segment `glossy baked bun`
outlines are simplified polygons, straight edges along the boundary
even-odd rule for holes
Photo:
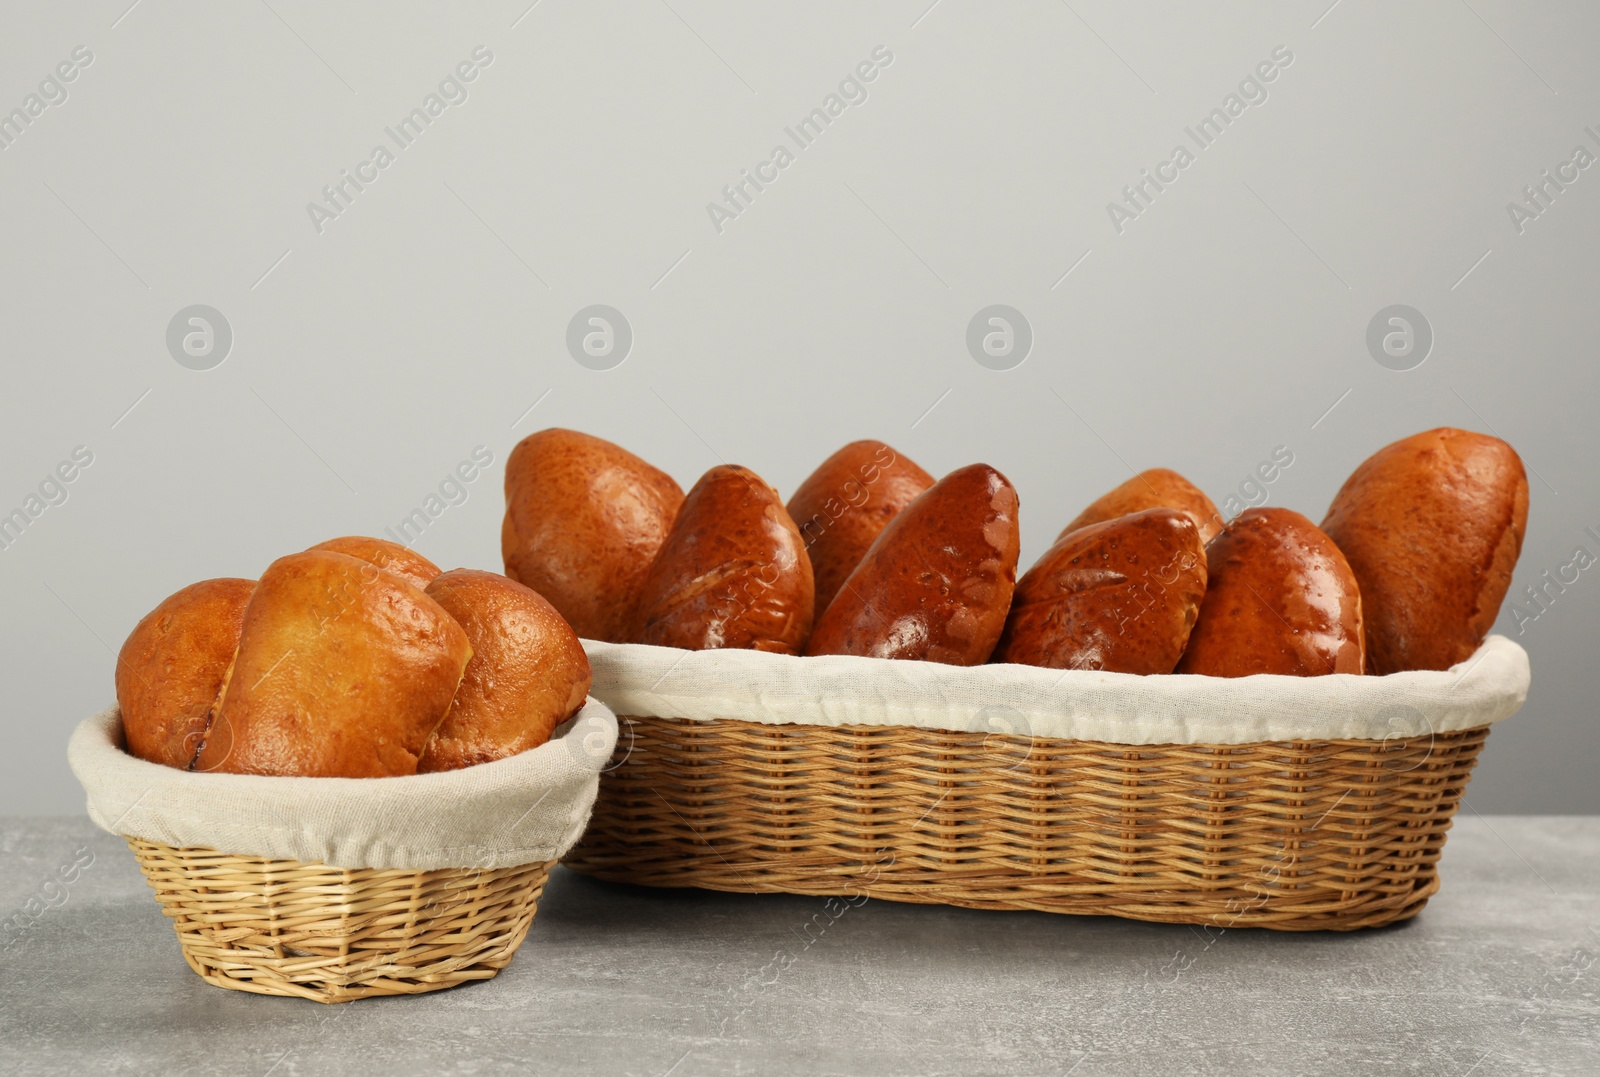
[[[473,652],[446,716],[428,741],[417,768],[420,773],[455,769],[511,756],[546,743],[555,728],[582,707],[591,683],[591,669],[578,637],[549,602],[525,586],[495,573],[457,568],[439,575],[425,590],[464,630]]]
[[[1175,509],[1188,515],[1198,529],[1202,544],[1209,543],[1223,527],[1223,520],[1216,507],[1206,494],[1176,471],[1164,468],[1155,468],[1139,473],[1094,501],[1063,529],[1057,540],[1079,528],[1148,509],[1160,507]]]
[[[800,534],[773,488],[748,468],[725,465],[712,468],[691,488],[643,584],[638,642],[694,650],[732,647],[798,655],[812,628],[814,609],[814,579]]]
[[[1185,650],[1207,586],[1206,554],[1197,527],[1187,515],[1175,509],[1154,508],[1077,529],[1062,537],[1018,582],[1004,632],[991,661],[1051,667],[1143,674],[1170,674]]]
[[[788,513],[799,528],[814,572],[817,611],[825,609],[877,536],[894,516],[935,482],[931,475],[884,443],[872,440],[852,441],[829,457],[800,485],[788,502]]]
[[[383,570],[399,576],[419,588],[424,588],[441,573],[440,569],[426,558],[402,545],[388,540],[364,536],[346,536],[328,540],[310,547],[311,550],[322,550],[346,554],[375,565]]]
[[[1231,677],[1265,673],[1305,676],[1364,672],[1362,599],[1356,580],[1339,548],[1304,516],[1282,507],[1251,508],[1240,514],[1207,547],[1208,586],[1197,621],[1176,672]]]
[[[445,716],[472,652],[465,631],[436,601],[405,580],[357,558],[329,551],[306,551],[273,561],[258,583],[244,614],[237,653],[194,768],[199,771],[328,777],[380,777],[414,773],[427,740]]]
[[[1371,673],[1445,669],[1470,657],[1492,627],[1509,586],[1525,535],[1529,494],[1525,468],[1517,453],[1499,438],[1451,428],[1441,428],[1413,435],[1379,450],[1352,473],[1334,499],[1322,527],[1346,556],[1361,588]]]
[[[988,660],[1002,632],[1013,595],[1019,550],[1018,501],[1014,488],[1001,473],[985,464],[973,464],[950,473],[907,506],[884,528],[817,623],[806,651],[807,655],[840,654],[931,661],[954,665],[978,665]]]
[[[128,751],[139,758],[182,769],[190,767],[197,754],[239,640],[244,613],[256,585],[252,580],[226,578],[202,581],[181,589],[158,605],[135,626],[118,655],[114,682]]]
[[[505,488],[507,507],[502,529],[502,550],[507,576],[525,584],[550,601],[581,637],[611,642],[628,642],[636,630],[640,597],[649,569],[683,501],[683,491],[670,476],[609,441],[565,429],[550,429],[525,437],[513,450],[507,462]]]

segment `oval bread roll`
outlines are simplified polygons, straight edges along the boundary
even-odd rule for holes
[[[1261,673],[1307,676],[1364,672],[1361,594],[1348,564],[1334,543],[1304,516],[1285,508],[1251,508],[1240,514],[1207,547],[1208,587],[1186,650],[1175,672],[1232,678]]]
[[[1139,473],[1094,501],[1063,529],[1057,541],[1076,529],[1147,509],[1161,507],[1175,509],[1188,515],[1198,529],[1203,544],[1209,543],[1223,527],[1223,520],[1215,505],[1206,494],[1176,471],[1164,468],[1155,468]]]
[[[201,771],[325,777],[379,777],[414,773],[428,739],[445,716],[472,652],[464,630],[439,604],[410,583],[357,558],[329,551],[309,551],[277,559],[263,574],[245,611],[237,652],[194,769]]]
[[[239,640],[245,609],[257,584],[252,580],[226,578],[201,581],[177,591],[144,617],[131,632],[118,655],[114,679],[127,750],[141,759],[183,769],[193,766]]]
[[[1525,468],[1517,452],[1499,438],[1451,428],[1439,428],[1407,437],[1378,451],[1356,468],[1335,497],[1322,527],[1345,554],[1361,587],[1369,659],[1372,673],[1446,669],[1471,657],[1493,625],[1510,584],[1526,530],[1529,492]]]
[[[583,706],[591,684],[590,665],[577,635],[545,598],[505,576],[477,570],[457,569],[438,575],[425,592],[463,627],[473,652],[445,718],[428,741],[418,766],[419,773],[454,769],[511,756],[546,743],[554,729]]]
[[[1170,673],[1185,650],[1207,585],[1206,555],[1197,527],[1187,515],[1175,509],[1155,508],[1079,528],[1062,537],[1018,582],[1005,629],[991,661],[1145,675]]]
[[[365,536],[344,536],[313,545],[310,550],[323,550],[346,554],[375,565],[385,571],[401,577],[418,588],[426,588],[442,571],[431,561],[405,546],[388,540]]]
[[[934,483],[934,477],[881,441],[865,440],[849,443],[829,457],[797,488],[786,507],[801,533],[814,571],[817,613],[825,610],[883,528],[908,504]]]
[[[806,651],[808,655],[837,654],[931,661],[955,665],[979,665],[988,660],[1002,632],[1013,595],[1020,544],[1015,491],[1003,474],[985,464],[973,464],[952,472],[913,501],[885,527],[818,622]]]
[[[800,535],[774,489],[748,468],[724,465],[710,469],[690,491],[644,583],[638,642],[694,650],[732,647],[798,655],[811,630],[814,612],[814,578]]]
[[[636,632],[640,598],[647,573],[682,503],[683,491],[670,476],[616,445],[602,439],[564,429],[548,429],[523,438],[508,457],[505,480],[506,510],[502,528],[502,552],[507,576],[528,586],[551,602],[581,637],[611,642],[628,642]]]

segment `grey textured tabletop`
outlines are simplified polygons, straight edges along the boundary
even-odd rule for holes
[[[801,930],[821,908],[821,898],[646,889],[604,884],[558,869],[518,958],[497,979],[428,995],[330,1006],[211,988],[189,971],[126,846],[80,819],[0,820],[0,910],[10,920],[0,970],[0,1071],[33,1074],[222,1074],[605,1073],[651,1077],[746,1073],[1061,1074],[1450,1074],[1600,1074],[1600,818],[1478,817],[1466,811],[1444,851],[1442,891],[1412,923],[1351,934],[1287,934],[1247,929],[1208,934],[1197,928],[1020,912],[996,913],[869,901],[809,937]],[[87,863],[69,886],[41,889],[71,863]]]

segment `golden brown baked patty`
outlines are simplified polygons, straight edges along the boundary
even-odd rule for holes
[[[502,551],[507,575],[548,599],[581,637],[610,642],[629,642],[636,632],[638,609],[645,578],[683,500],[683,491],[670,476],[616,445],[602,439],[564,429],[548,429],[523,438],[507,460],[505,487],[507,506],[502,528]]]
[[[640,610],[641,626],[637,642],[696,650],[722,648],[752,649],[797,655],[811,632],[814,612],[814,578],[800,535],[774,489],[748,468],[725,465],[710,469],[691,489],[646,578]]]
[[[883,528],[908,504],[935,483],[932,475],[881,441],[865,440],[848,444],[830,456],[799,487],[788,501],[787,510],[801,532],[814,573],[816,592],[815,608],[819,614],[827,607]]]
[[[1408,437],[1379,450],[1352,473],[1333,500],[1322,527],[1345,554],[1361,587],[1370,667],[1373,673],[1444,669],[1467,659],[1482,642],[1497,617],[1522,546],[1528,516],[1528,481],[1519,455],[1502,439],[1452,428],[1439,428]]]
[[[1173,508],[1153,508],[1076,529],[1061,538],[1018,582],[1006,627],[991,661],[1138,674],[1170,674],[1184,652],[1207,586],[1206,553],[1193,519]]]
[[[499,574],[469,569],[457,569],[438,575],[425,592],[461,625],[474,651],[444,719],[428,741],[417,769],[422,772],[454,769],[511,756],[546,743],[555,728],[582,707],[591,685],[591,668],[578,637],[549,602],[530,589]]]
[[[1226,677],[1266,673],[1306,676],[1364,672],[1363,605],[1356,579],[1336,544],[1302,515],[1284,508],[1268,507],[1245,510],[1207,546],[1208,584],[1197,622],[1176,672]]]
[[[1222,528],[1223,520],[1215,505],[1206,494],[1176,471],[1164,468],[1156,468],[1141,472],[1095,500],[1061,531],[1058,539],[1081,527],[1152,508],[1162,507],[1176,509],[1188,515],[1198,528],[1202,543],[1208,543]]]
[[[279,558],[264,572],[245,611],[237,653],[194,769],[201,771],[329,777],[377,777],[414,773],[428,739],[445,716],[472,652],[465,631],[436,601],[405,580],[357,558],[329,551],[309,551]]]
[[[194,762],[237,646],[246,607],[257,584],[252,580],[225,578],[201,581],[177,591],[144,617],[128,636],[118,656],[115,681],[127,749],[138,758],[186,769]]]
[[[345,536],[328,540],[310,547],[311,550],[324,550],[346,554],[375,565],[386,571],[399,576],[419,588],[425,588],[442,571],[429,560],[407,547],[388,540],[365,536]]]
[[[842,654],[932,661],[955,665],[978,665],[988,660],[1002,632],[1013,595],[1020,544],[1015,490],[1002,473],[985,464],[972,464],[950,473],[908,505],[884,528],[817,623],[806,651],[807,655]]]

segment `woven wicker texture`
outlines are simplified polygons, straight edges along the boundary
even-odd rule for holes
[[[424,993],[492,977],[509,963],[529,929],[552,861],[498,869],[391,870],[343,869],[295,861],[228,855],[205,849],[183,849],[129,837],[128,842],[167,916],[172,917],[185,960],[206,981],[221,987],[335,1003],[371,996]]]
[[[735,891],[857,896],[994,909],[1026,909],[1231,927],[1349,930],[1415,916],[1437,888],[1436,861],[1488,728],[1391,740],[1144,746],[871,726],[832,727],[628,717],[584,839],[564,860],[573,869],[612,881]]]

